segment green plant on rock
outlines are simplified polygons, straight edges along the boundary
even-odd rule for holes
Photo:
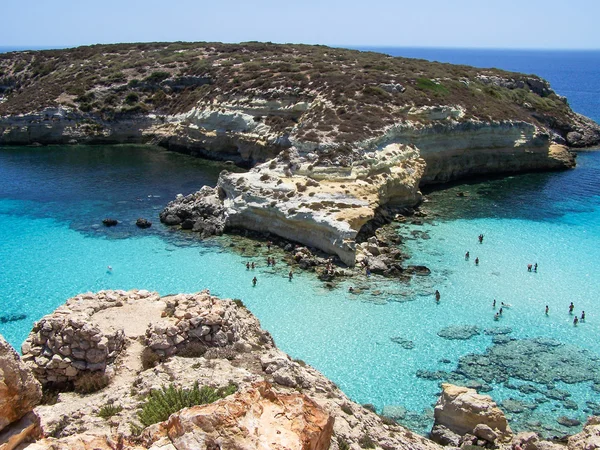
[[[177,388],[172,384],[159,390],[151,391],[138,412],[138,419],[144,427],[167,420],[170,415],[185,408],[197,405],[208,404],[232,394],[237,391],[237,385],[231,384],[225,387],[216,389],[209,386],[205,386],[199,387],[197,382],[191,389]]]
[[[372,438],[367,434],[365,432],[365,434],[361,436],[358,442],[361,448],[368,449],[376,448],[376,445]]]
[[[120,405],[115,405],[111,402],[108,403],[101,407],[97,415],[102,418],[104,419],[108,419],[113,416],[117,414],[123,410],[123,407]]]

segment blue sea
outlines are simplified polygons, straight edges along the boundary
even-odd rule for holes
[[[397,225],[412,264],[424,264],[433,270],[429,277],[416,277],[409,283],[377,279],[351,280],[332,290],[309,274],[298,273],[290,283],[283,263],[274,269],[259,263],[253,272],[244,267],[250,258],[230,249],[228,238],[201,242],[196,235],[169,230],[158,222],[158,213],[170,199],[214,183],[224,166],[151,147],[130,146],[0,148],[0,317],[0,332],[18,349],[34,322],[80,291],[144,288],[165,294],[209,289],[218,296],[242,299],[283,350],[321,370],[356,402],[373,404],[380,413],[389,405],[407,408],[402,422],[424,434],[432,425],[432,409],[444,380],[467,384],[491,395],[509,415],[514,430],[536,430],[551,436],[577,431],[558,422],[562,416],[583,421],[591,413],[600,413],[600,312],[596,295],[600,279],[600,152],[580,151],[576,170],[476,180],[427,192],[423,208],[431,218],[423,223]],[[549,80],[558,93],[567,96],[574,110],[600,121],[600,52],[499,51],[432,49],[377,49],[391,54],[535,73]],[[152,228],[140,231],[134,224],[138,216],[153,220]],[[105,228],[100,221],[111,216],[121,221],[115,228]],[[362,291],[359,295],[347,292],[350,284]],[[573,326],[573,320],[584,312],[586,319]],[[437,304],[432,292],[440,290],[441,301]],[[537,272],[527,270],[528,264],[538,263]],[[250,281],[255,274],[259,281],[255,288]],[[495,320],[501,306],[504,313]]]

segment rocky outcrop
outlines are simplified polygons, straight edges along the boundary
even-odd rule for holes
[[[432,433],[433,439],[445,444],[454,443],[457,439],[452,437],[441,439],[444,434],[441,430],[446,429],[450,431],[450,435],[454,434],[463,437],[468,434],[494,445],[498,441],[508,441],[513,435],[504,414],[497,406],[490,396],[477,394],[476,390],[444,383],[442,387],[442,393],[434,409],[434,415],[435,421]]]
[[[582,432],[569,437],[568,442],[568,450],[589,450],[600,449],[600,417],[593,416],[589,418],[582,431]]]
[[[420,200],[418,185],[425,165],[413,147],[392,144],[379,151],[346,155],[333,153],[329,156],[337,163],[321,161],[316,153],[304,155],[290,149],[271,162],[259,165],[246,174],[222,172],[216,189],[203,188],[199,193],[179,198],[168,204],[161,214],[161,220],[166,223],[193,223],[192,229],[206,233],[209,225],[219,233],[228,227],[270,232],[282,237],[338,255],[345,264],[355,265],[355,240],[362,227],[375,217],[376,212],[381,205],[390,204],[400,206],[413,205]],[[344,166],[339,166],[342,160],[346,161]]]
[[[12,450],[25,441],[41,437],[40,421],[38,416],[31,411],[39,404],[42,397],[41,386],[13,348],[0,335],[0,450]]]
[[[11,423],[17,421],[31,411],[40,402],[42,394],[40,385],[35,378],[29,369],[21,360],[19,356],[11,346],[0,335],[0,431]]]
[[[208,405],[192,407],[172,415],[168,421],[147,429],[144,437],[149,448],[158,449],[170,444],[179,449],[190,448],[217,448],[272,449],[325,450],[329,449],[333,431],[334,418],[315,402],[305,395],[299,393],[277,394],[268,383],[262,382],[255,385],[243,392]]]
[[[347,398],[334,384],[313,368],[300,361],[295,361],[275,347],[269,333],[261,329],[257,319],[239,301],[221,300],[204,291],[196,294],[181,294],[163,297],[144,291],[103,291],[96,294],[83,294],[70,300],[55,312],[55,317],[72,315],[75,319],[86,310],[90,323],[104,336],[121,329],[125,341],[115,363],[110,366],[111,376],[108,385],[99,390],[85,393],[60,392],[55,403],[38,406],[36,410],[47,438],[31,445],[31,449],[152,448],[215,448],[213,444],[228,448],[291,448],[330,449],[360,448],[360,443],[369,442],[377,448],[407,450],[441,450],[438,445],[378,416]],[[174,384],[178,387],[189,388],[197,384],[218,387],[236,384],[238,393],[211,404],[189,408],[172,415],[167,421],[147,427],[142,433],[143,443],[131,432],[130,423],[139,423],[140,400],[154,390]],[[114,416],[104,419],[98,416],[109,405],[115,409]],[[67,337],[66,327],[54,332],[54,339]],[[148,351],[154,354],[161,349],[158,359],[149,358]],[[164,349],[155,348],[158,342],[170,345]],[[53,323],[52,315],[45,317]]]

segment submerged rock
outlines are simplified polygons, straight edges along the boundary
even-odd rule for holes
[[[446,327],[437,332],[437,335],[445,339],[452,340],[467,340],[482,333],[477,326],[463,325],[458,326],[452,326]]]
[[[396,336],[389,339],[393,342],[400,345],[402,348],[407,349],[413,349],[415,345],[413,341],[407,339],[400,336]]]
[[[151,222],[144,218],[138,218],[136,221],[136,226],[143,229],[148,228],[152,226],[152,222]]]
[[[102,222],[106,227],[110,227],[115,226],[118,224],[118,221],[115,219],[110,218],[106,218],[102,220]]]

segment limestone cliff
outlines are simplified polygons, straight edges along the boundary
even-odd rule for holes
[[[163,222],[210,234],[233,226],[270,232],[338,255],[346,264],[353,265],[356,236],[384,205],[412,206],[420,201],[419,186],[477,175],[569,168],[575,164],[569,147],[591,146],[600,142],[600,126],[571,110],[565,98],[556,94],[545,80],[531,75],[392,57],[375,53],[305,45],[189,43],[103,45],[62,50],[0,54],[0,145],[145,142],[214,159],[229,160],[254,169],[244,175],[222,174],[216,191],[182,199],[186,206],[171,205],[162,213]]]

